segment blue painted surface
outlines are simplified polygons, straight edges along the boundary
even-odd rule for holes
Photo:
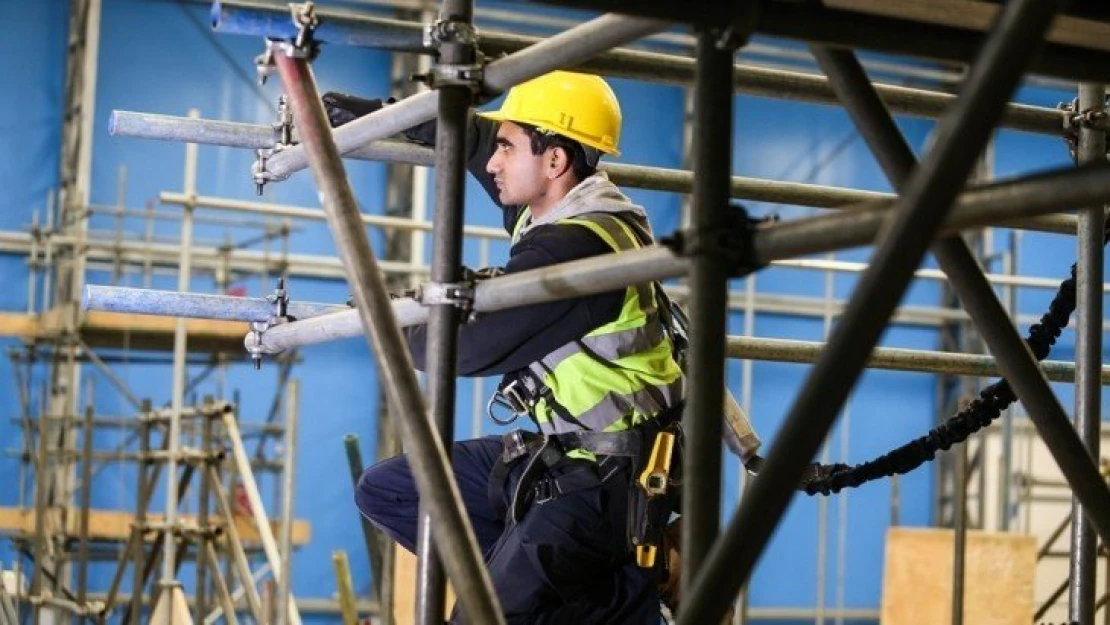
[[[94,143],[92,202],[115,205],[119,167],[127,167],[126,205],[140,208],[162,191],[182,189],[183,146],[107,135],[109,111],[119,109],[182,115],[195,106],[207,118],[269,124],[279,89],[275,79],[262,90],[254,86],[251,59],[262,46],[254,38],[211,35],[205,6],[105,0]],[[313,524],[313,540],[295,556],[294,589],[299,596],[331,596],[335,590],[329,556],[334,549],[348,550],[357,589],[364,592],[371,584],[343,454],[343,435],[358,433],[364,459],[373,458],[378,402],[377,372],[363,341],[352,340],[303,349],[301,424],[296,513]],[[19,22],[0,43],[6,58],[20,58],[0,92],[0,104],[8,114],[0,143],[0,230],[25,229],[35,208],[44,206],[46,191],[56,185],[67,1],[43,0],[12,14]],[[890,187],[841,110],[744,96],[737,99],[734,174],[887,191]],[[869,372],[860,379],[843,419],[829,436],[833,461],[862,462],[926,432],[935,416],[933,377],[913,373]],[[830,501],[826,597],[830,608],[836,600],[836,571],[846,571],[845,606],[876,610],[880,597],[884,532],[889,525],[890,484],[879,481]],[[817,598],[817,499],[800,497],[793,502],[750,583],[754,607],[813,607]],[[683,91],[677,88],[613,80],[627,118],[620,162],[680,168]],[[321,88],[376,96],[388,92],[389,56],[383,53],[331,46],[314,66]],[[752,419],[766,442],[772,441],[808,370],[808,365],[754,363]],[[253,200],[249,152],[201,146],[197,190],[203,194]],[[245,357],[221,382],[212,377],[196,388],[197,395],[238,396],[244,421],[265,419],[275,386],[276,369],[251,370]],[[1003,176],[1067,164],[1067,157],[1058,140],[1007,131],[998,135],[996,175]],[[1025,233],[1022,238],[1019,273],[1062,278],[1075,255],[1071,238]],[[117,376],[159,406],[169,401],[170,364],[149,364],[134,353],[134,362],[112,365]],[[825,290],[824,275],[788,269],[768,269],[757,276],[761,293],[820,298]],[[926,468],[902,479],[901,519],[907,525],[928,525],[932,510],[933,474]],[[94,506],[129,509],[134,505],[135,470],[112,466],[96,477]],[[822,340],[822,320],[762,314],[754,321],[757,336]],[[383,213],[384,166],[348,161],[350,177],[366,213]],[[628,194],[647,209],[656,233],[667,234],[680,224],[679,196],[631,189]],[[25,309],[26,268],[21,259],[0,255],[0,311]],[[10,361],[0,360],[0,448],[15,447],[19,433],[7,420],[19,414]],[[289,181],[267,187],[265,200],[300,206],[319,206],[310,175],[300,172]],[[301,279],[289,286],[297,301],[344,302],[349,290],[337,281]],[[332,254],[335,248],[324,224],[304,222],[291,240],[291,253]],[[125,416],[133,411],[102,375],[86,367],[98,412]],[[467,186],[467,223],[500,227],[500,215],[477,184]],[[924,349],[937,346],[934,331],[898,325],[884,335],[884,345]],[[258,230],[197,224],[197,242],[242,241]],[[472,436],[473,380],[460,383],[456,436]],[[0,506],[16,505],[18,463],[0,456]],[[735,461],[725,458],[723,524],[733,515],[740,481]],[[934,306],[940,296],[936,282],[912,286],[905,303]],[[1051,293],[1024,289],[1018,301],[1023,314],[1042,313]],[[753,214],[794,218],[810,214],[811,209],[746,203]],[[235,277],[231,284],[254,298],[268,294],[275,286],[256,277]],[[912,145],[923,146],[933,124],[922,120],[899,120]],[[1048,106],[1071,96],[1045,90],[1025,90],[1023,99]],[[833,280],[836,298],[849,298],[856,276],[842,273]],[[110,448],[124,439],[117,429],[97,432],[97,448]],[[834,541],[842,523],[849,529],[846,559],[839,563]],[[200,275],[192,281],[195,292],[215,292],[212,276]],[[490,245],[491,264],[503,262],[509,250],[506,243]],[[1071,358],[1075,338],[1067,331],[1056,354]],[[728,379],[739,396],[741,363],[731,362]],[[838,253],[837,259],[866,261],[869,248]],[[478,266],[478,244],[467,242],[464,262]],[[176,276],[157,276],[153,288],[176,289]],[[110,284],[113,276],[100,270],[89,272],[88,282]],[[112,567],[102,564],[93,569],[96,582],[106,584]],[[160,222],[155,234],[172,240],[176,225]],[[115,218],[95,217],[93,229],[115,228]],[[744,321],[739,313],[730,316],[730,332],[740,334]],[[12,561],[10,545],[0,542],[0,561]],[[141,287],[137,276],[125,275],[118,284]],[[271,478],[262,478],[264,494],[275,491]],[[128,218],[124,225],[141,232],[141,221]],[[481,433],[502,431],[483,419]],[[155,493],[155,510],[161,510],[164,493]],[[847,435],[847,456],[841,456],[841,437]],[[191,588],[192,573],[187,568],[181,576]],[[481,405],[495,381],[486,380]],[[189,374],[200,375],[205,365],[195,364]],[[35,388],[41,387],[42,371],[35,371]]]

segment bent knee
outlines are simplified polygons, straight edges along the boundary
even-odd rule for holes
[[[411,484],[411,477],[398,466],[400,458],[383,461],[365,470],[359,478],[355,491],[355,503],[362,514],[372,521],[396,513],[399,508],[417,502],[415,491]]]

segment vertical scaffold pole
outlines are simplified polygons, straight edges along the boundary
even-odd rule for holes
[[[473,98],[469,85],[436,84],[432,85],[439,91],[435,159],[436,181],[431,279],[433,283],[445,284],[456,283],[462,279],[461,267],[463,237],[467,115]],[[448,301],[429,306],[426,345],[428,383],[428,402],[438,435],[445,449],[450,450],[454,439],[456,400],[457,340],[461,311],[457,303]],[[443,623],[446,597],[446,581],[432,535],[432,516],[422,497],[418,535],[418,584],[416,596],[416,620],[419,625],[438,625]],[[438,68],[463,67],[474,63],[473,0],[444,0],[438,20],[432,30],[439,39]]]
[[[488,573],[482,562],[474,532],[465,514],[458,487],[450,471],[446,450],[439,438],[421,395],[407,348],[395,319],[382,274],[372,250],[328,123],[326,114],[306,59],[282,50],[275,55],[275,61],[293,108],[306,157],[313,172],[328,219],[371,350],[377,359],[379,376],[394,412],[422,500],[430,506],[439,552],[463,607],[472,622],[497,624],[504,622]]]

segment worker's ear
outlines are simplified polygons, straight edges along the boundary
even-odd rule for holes
[[[571,170],[572,163],[570,155],[567,150],[561,147],[552,147],[545,150],[543,157],[543,170],[547,178],[552,180],[557,179]]]

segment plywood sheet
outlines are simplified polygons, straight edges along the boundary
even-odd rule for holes
[[[931,625],[951,622],[954,535],[952,530],[925,528],[892,528],[887,535],[881,618],[882,625]],[[972,531],[968,532],[964,592],[964,622],[979,625],[1030,625],[1034,613],[1034,578],[1037,544],[1033,536]]]
[[[89,537],[93,540],[109,540],[124,541],[128,539],[134,518],[133,514],[126,512],[106,510],[91,510],[89,522]],[[35,516],[33,510],[16,508],[0,508],[0,534],[10,533],[26,535],[34,534],[35,529]],[[234,519],[241,540],[248,544],[260,542],[253,519],[237,514]],[[311,539],[311,524],[302,520],[295,520],[293,530],[293,544],[298,545],[306,544]],[[79,533],[79,515],[73,514],[64,519],[67,534],[76,537]],[[48,528],[60,528],[64,516],[61,511],[55,510],[47,516]],[[185,524],[196,524],[196,517],[192,515],[179,515],[180,521]],[[147,520],[151,523],[161,523],[163,519],[161,514],[149,514]],[[275,533],[279,530],[279,523],[272,523]],[[216,522],[221,518],[215,515],[212,520]]]
[[[414,625],[416,621],[415,612],[415,592],[417,580],[417,560],[415,556],[398,545],[394,545],[394,571],[393,624],[398,625]],[[449,617],[455,602],[455,593],[448,583],[445,617]]]

